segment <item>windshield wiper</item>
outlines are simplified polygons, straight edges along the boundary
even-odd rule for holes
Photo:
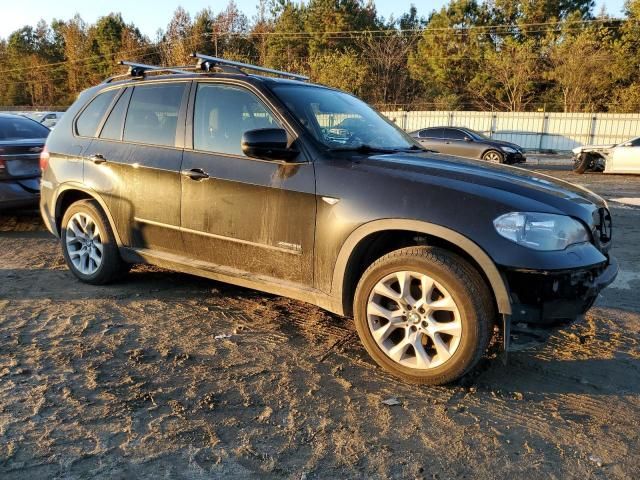
[[[413,146],[398,151],[409,152],[424,152],[435,153],[439,153],[438,151],[430,149],[415,145],[411,145]]]
[[[376,147],[366,144],[362,144],[356,147],[336,147],[328,149],[331,151],[349,151],[361,153],[396,153],[404,149],[390,149],[386,148]]]

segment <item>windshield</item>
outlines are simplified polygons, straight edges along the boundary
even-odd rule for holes
[[[393,150],[416,149],[416,143],[406,134],[362,101],[351,95],[337,91],[320,87],[296,85],[277,85],[272,88],[276,94],[297,118],[300,123],[320,142],[331,149],[355,150],[364,147],[375,149]]]
[[[487,140],[491,140],[491,138],[484,134],[480,132],[473,130],[469,130],[468,132],[472,135],[470,136],[475,136],[480,139]]]

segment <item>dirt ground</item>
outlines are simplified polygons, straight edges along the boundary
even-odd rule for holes
[[[541,332],[520,328],[506,367],[498,358],[487,358],[473,374],[454,385],[436,388],[405,385],[384,373],[369,360],[357,338],[352,322],[302,303],[147,266],[136,267],[124,282],[102,288],[79,284],[65,268],[57,241],[42,227],[37,212],[12,212],[0,216],[0,477],[4,479],[79,478],[371,478],[476,478],[638,478],[640,471],[640,208],[611,203],[615,225],[615,254],[620,262],[622,273],[582,321],[560,330]],[[607,198],[640,197],[640,178],[595,174],[575,175],[562,166],[538,164],[535,168],[587,186]],[[396,397],[401,404],[387,407],[382,401]]]

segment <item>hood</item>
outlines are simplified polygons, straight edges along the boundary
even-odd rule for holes
[[[522,153],[523,149],[521,146],[510,142],[492,139],[488,140],[483,139],[482,142],[485,143],[495,146],[500,147],[510,147]]]
[[[494,164],[482,161],[426,152],[417,154],[403,153],[370,156],[366,161],[370,166],[394,170],[395,175],[401,175],[419,181],[421,175],[469,183],[513,194],[543,203],[569,214],[575,213],[575,207],[586,207],[589,217],[593,209],[606,206],[606,202],[596,194],[580,186],[539,173],[535,173],[525,169],[506,165]],[[567,209],[567,202],[572,205]]]
[[[601,151],[608,150],[616,146],[616,144],[608,144],[606,145],[585,145],[574,148],[572,151],[574,154],[578,154],[587,151]]]

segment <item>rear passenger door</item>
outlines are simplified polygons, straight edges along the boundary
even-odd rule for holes
[[[443,153],[448,153],[443,151],[445,146],[443,140],[443,129],[439,128],[428,128],[420,131],[418,140],[420,144],[426,148],[434,150]]]
[[[85,156],[85,182],[93,187],[107,203],[123,242],[128,246],[173,252],[181,250],[180,219],[181,185],[179,172],[182,160],[185,112],[191,81],[164,81],[132,86],[122,89],[114,101],[112,110],[99,129],[99,136],[92,143]]]

